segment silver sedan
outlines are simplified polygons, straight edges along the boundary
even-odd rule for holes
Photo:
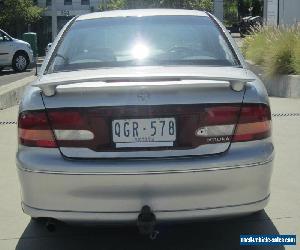
[[[141,230],[151,233],[154,223],[164,221],[193,220],[210,217],[240,215],[262,210],[270,198],[270,182],[274,152],[271,136],[271,115],[267,93],[263,84],[247,67],[235,43],[226,29],[215,17],[206,12],[187,10],[153,10],[149,9],[93,13],[73,18],[62,30],[52,45],[42,66],[38,79],[27,88],[20,106],[19,115],[19,146],[17,154],[17,166],[22,192],[22,206],[25,213],[32,217],[43,217],[66,221],[109,223],[137,223]]]

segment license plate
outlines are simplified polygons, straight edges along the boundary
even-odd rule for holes
[[[126,147],[154,147],[169,146],[173,146],[176,139],[176,125],[175,118],[153,118],[151,119],[137,119],[117,120],[113,120],[112,125],[113,141],[116,145],[117,148]]]

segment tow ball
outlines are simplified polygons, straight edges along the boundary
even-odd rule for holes
[[[141,235],[143,235],[150,236],[148,237],[152,240],[156,239],[159,233],[159,231],[155,230],[156,220],[155,214],[154,214],[149,206],[145,205],[146,206],[143,206],[137,220],[137,226]]]
[[[52,232],[56,231],[56,224],[57,224],[55,220],[50,218],[48,220],[47,218],[45,225],[46,229],[50,232]]]

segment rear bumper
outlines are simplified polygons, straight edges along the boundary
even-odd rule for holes
[[[175,172],[120,174],[96,173],[56,173],[31,171],[18,168],[18,172],[21,184],[23,209],[25,213],[33,217],[50,217],[65,221],[90,221],[106,223],[135,222],[142,205],[150,205],[159,221],[172,220],[192,220],[211,217],[228,216],[250,213],[263,209],[268,202],[270,191],[270,181],[272,170],[272,159],[263,162],[232,167],[194,170]]]
[[[193,221],[203,219],[222,217],[243,215],[262,210],[266,206],[269,201],[270,195],[269,195],[263,199],[258,201],[245,204],[235,205],[222,207],[198,209],[186,210],[160,211],[156,211],[154,212],[158,222],[175,221]],[[114,212],[110,213],[104,212],[69,211],[46,210],[42,209],[34,208],[27,205],[22,202],[22,208],[25,213],[31,216],[36,218],[40,217],[55,218],[62,221],[93,223],[119,224],[120,223],[132,223],[137,222],[138,212]]]

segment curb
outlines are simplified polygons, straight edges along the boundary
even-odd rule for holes
[[[3,109],[19,104],[20,101],[22,97],[22,95],[26,86],[37,78],[36,76],[30,76],[20,80],[10,83],[1,87],[0,88],[0,110]]]

